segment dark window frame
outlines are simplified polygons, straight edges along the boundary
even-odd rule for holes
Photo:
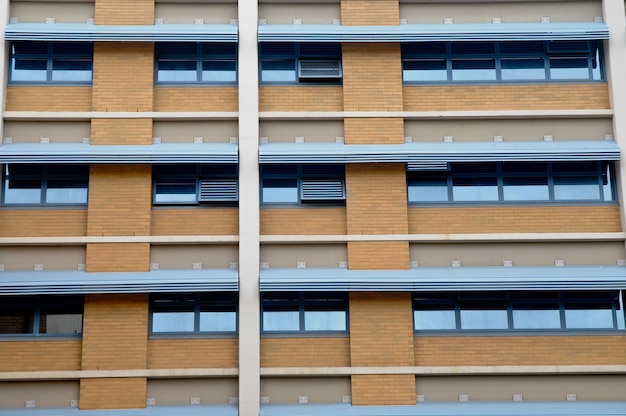
[[[23,321],[33,327],[30,332],[12,332],[0,333],[0,337],[14,338],[15,337],[43,337],[47,338],[58,337],[81,337],[84,314],[84,296],[80,295],[34,295],[16,296],[0,296],[0,324],[2,320],[2,316],[6,316],[11,311],[30,312],[32,320],[28,322]],[[81,315],[81,324],[78,332],[65,332],[53,333],[41,332],[42,326],[47,318],[44,317],[48,311],[63,311],[72,313],[65,313],[65,315]]]
[[[155,85],[236,85],[238,81],[238,67],[237,44],[229,42],[155,42],[154,75]],[[194,80],[159,80],[159,72],[164,62],[195,62],[195,70],[196,76]],[[223,64],[234,65],[234,70],[225,72],[234,72],[234,80],[203,80],[204,63],[219,63]],[[195,46],[195,51],[186,51],[185,48],[192,45]],[[175,68],[170,71],[176,71]]]

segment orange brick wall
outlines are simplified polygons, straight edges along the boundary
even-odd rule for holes
[[[346,235],[346,209],[342,207],[317,207],[306,209],[297,208],[291,209],[278,209],[266,208],[261,210],[261,223],[260,227],[262,235]]]
[[[156,209],[151,212],[151,235],[238,235],[238,208],[212,208],[172,209]]]
[[[148,368],[154,369],[171,368],[236,368],[238,365],[238,341],[236,338],[220,339],[193,339],[186,338],[182,339],[153,339],[148,341]]]
[[[149,271],[150,251],[150,247],[149,243],[89,243],[86,248],[86,272],[142,272]]]
[[[623,335],[615,336],[592,335],[588,336],[558,336],[510,336],[432,337],[415,337],[415,365],[420,366],[519,365],[626,365],[626,343]]]
[[[348,252],[348,265],[350,270],[385,270],[389,269],[402,270],[408,270],[410,265],[409,243],[404,241],[398,241],[376,242],[367,241],[365,242],[348,242],[347,246]]]
[[[87,209],[75,209],[73,210],[4,210],[0,216],[0,235],[4,237],[47,237],[70,236],[86,236],[87,221]]]
[[[343,110],[343,99],[341,86],[266,86],[259,89],[259,101],[260,111],[265,112],[321,111],[334,112]]]
[[[159,112],[207,112],[211,111],[222,112],[238,112],[238,94],[237,87],[201,87],[195,86],[190,88],[180,87],[158,87],[154,89],[154,111]]]
[[[152,111],[153,103],[154,51],[153,43],[133,42],[96,42],[94,46],[93,81],[93,110],[102,112],[119,111],[135,112]],[[127,2],[123,3],[133,4],[136,2]]]
[[[148,304],[148,295],[143,294],[131,295],[86,295],[85,300],[83,329],[82,370],[90,370],[145,369],[147,364]]]
[[[81,379],[80,384],[80,396],[79,405],[81,410],[104,409],[143,408],[146,406],[147,382],[146,378],[107,378],[105,379]]]
[[[346,337],[344,338],[319,338],[265,338],[261,339],[261,367],[346,367],[350,366],[350,339]]]
[[[401,67],[400,44],[379,44],[343,43],[342,52],[344,107],[344,111],[402,111],[403,103],[402,74]]]
[[[549,84],[508,85],[439,86],[416,86],[404,87],[404,111],[433,111],[512,110],[547,110],[610,109],[608,87],[606,83],[570,84]]]
[[[135,0],[131,1],[123,0],[95,0],[95,23],[101,25],[154,25],[154,0]]]
[[[408,212],[409,224],[409,233],[414,234],[483,233],[532,232],[620,232],[622,228],[618,206],[567,206],[542,207],[528,205],[513,207],[449,207],[410,208]]]
[[[341,0],[341,15],[342,25],[399,25],[399,2],[396,0]]]
[[[88,112],[92,110],[92,86],[55,86],[47,85],[45,86],[11,86],[6,88],[6,111],[35,111],[58,112],[64,111],[81,112]]]
[[[352,402],[353,406],[376,405],[415,405],[416,399],[415,375],[407,374],[409,375],[354,375],[351,378]]]
[[[73,371],[80,370],[81,362],[81,340],[30,340],[28,341],[3,341],[0,345],[0,372],[19,371]]]
[[[152,197],[151,170],[151,165],[92,165],[90,169],[89,192],[88,235],[93,236],[117,236],[149,235]]]
[[[91,124],[91,144],[96,145],[148,145],[152,144],[152,119],[92,119]]]
[[[404,120],[401,118],[344,118],[344,135],[346,144],[400,144],[404,143]]]

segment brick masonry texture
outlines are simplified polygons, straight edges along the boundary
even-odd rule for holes
[[[236,368],[238,365],[238,341],[236,338],[220,339],[196,339],[183,338],[179,339],[153,339],[148,341],[148,368],[153,369],[180,368]]]
[[[346,337],[344,338],[261,338],[261,367],[345,367],[350,366],[350,339]]]
[[[262,235],[345,235],[347,227],[346,222],[346,209],[342,207],[317,207],[315,208],[265,208],[261,210],[261,220],[260,229]]]
[[[107,112],[112,111],[139,112],[152,111],[153,105],[154,49],[153,43],[133,42],[96,42],[94,46],[93,81],[93,111]]]
[[[90,169],[88,225],[88,235],[93,236],[142,236],[149,235],[150,230],[152,194],[151,165],[92,165]]]
[[[156,209],[152,210],[151,219],[151,235],[238,235],[238,229],[239,221],[237,208],[227,208],[199,207],[201,208],[183,209]]]
[[[486,233],[534,232],[620,232],[622,228],[618,206],[558,206],[552,207],[524,206],[514,207],[441,207],[409,208],[408,214],[409,222],[409,233],[416,234]]]
[[[449,336],[443,337],[415,337],[415,366],[513,365],[626,365],[626,344],[622,335],[616,336],[595,335],[589,336],[578,335],[574,336],[556,335],[558,336],[482,336],[460,337]]]
[[[92,108],[92,86],[55,86],[48,85],[44,86],[11,86],[6,89],[6,111],[33,111],[56,112],[89,112]]]
[[[123,0],[95,0],[95,23],[101,25],[154,25],[154,0],[135,0],[131,1]]]
[[[86,272],[140,272],[149,270],[150,254],[150,247],[149,243],[89,243],[86,248]]]
[[[259,88],[259,107],[261,112],[269,112],[318,111],[326,111],[330,112],[343,110],[343,98],[341,86],[301,86],[265,86]]]
[[[87,227],[87,209],[57,210],[52,210],[43,209],[39,210],[4,210],[0,216],[0,236],[7,237],[49,237],[72,236],[85,236]]]
[[[152,119],[92,119],[91,124],[91,144],[96,145],[147,145],[152,144]]]
[[[80,370],[82,341],[80,340],[43,340],[42,339],[29,341],[3,341],[0,345],[0,372],[21,371],[73,371]]]
[[[399,2],[394,0],[341,0],[341,13],[342,25],[399,25]]]
[[[401,270],[405,270],[409,269],[410,262],[409,255],[409,244],[405,241],[375,242],[369,242],[348,242],[347,246],[348,252],[348,263],[349,269],[356,270],[386,270],[390,269]]]
[[[607,83],[581,83],[579,84],[544,84],[510,85],[438,86],[404,86],[404,111],[472,111],[505,110],[566,110],[589,109],[610,109]]]
[[[355,375],[351,377],[352,397],[352,405],[356,406],[375,405],[415,405],[416,399],[416,387],[414,375],[409,374],[407,375]]]
[[[195,86],[190,88],[180,87],[158,87],[154,89],[154,111],[161,112],[207,112],[211,111],[220,112],[238,112],[238,92],[237,87],[201,87]]]
[[[344,136],[346,144],[400,144],[404,143],[404,120],[401,118],[344,118]]]
[[[99,379],[80,379],[80,400],[79,405],[81,410],[106,409],[121,409],[144,408],[146,404],[147,384],[146,378],[113,378]]]
[[[145,369],[147,364],[148,304],[148,295],[144,294],[132,295],[86,295],[83,323],[83,337],[82,370],[104,370]]]

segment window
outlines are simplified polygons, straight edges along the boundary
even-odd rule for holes
[[[415,203],[502,203],[535,202],[611,202],[616,200],[616,196],[613,164],[609,162],[488,162],[484,163],[450,163],[448,171],[408,171],[408,201]]]
[[[166,43],[157,43],[155,47],[156,83],[237,83],[237,43]]]
[[[540,292],[513,291],[509,292],[438,292],[413,294],[414,331],[500,330],[505,331],[583,330],[624,330],[624,314],[619,291],[592,291]]]
[[[55,42],[21,41],[11,43],[10,58],[10,67],[9,82],[14,83],[91,83],[92,77],[93,51],[93,44],[86,42]]]
[[[288,164],[264,164],[261,168],[262,191],[261,202],[265,204],[305,204],[341,202],[345,202],[345,189],[344,185],[345,169],[344,165],[324,165],[308,164],[304,165]]]
[[[342,73],[341,64],[341,44],[337,43],[273,43],[268,42],[260,44],[260,83],[326,83],[337,84],[341,82]]]
[[[178,205],[219,204],[235,204],[238,200],[237,177],[237,164],[207,164],[205,165],[154,165],[153,170],[153,203],[164,205]]]
[[[602,64],[602,45],[600,41],[516,41],[494,42],[442,42],[402,43],[403,79],[406,83],[488,82],[527,82],[550,81],[595,81],[604,79]]]
[[[17,164],[10,164],[4,166],[2,203],[6,206],[11,205],[86,205],[87,201],[89,170],[89,165],[67,165],[61,164],[53,165]]]
[[[300,332],[346,332],[348,327],[348,299],[345,293],[284,292],[267,292],[262,294],[262,331],[266,333],[279,332],[295,333]]]
[[[84,296],[55,296],[1,296],[0,301],[0,335],[64,336],[82,334],[82,321],[84,305]]]
[[[151,297],[151,315],[150,330],[151,334],[232,333],[237,332],[237,293],[231,292],[215,292],[213,293],[169,294],[156,294]]]

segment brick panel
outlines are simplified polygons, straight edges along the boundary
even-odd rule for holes
[[[618,232],[622,231],[619,206],[534,206],[530,205],[513,207],[444,207],[408,208],[409,233],[416,234],[486,233],[535,232]]]
[[[346,118],[344,121],[344,135],[346,144],[404,144],[404,120],[401,118]]]
[[[75,371],[80,370],[81,362],[81,340],[34,340],[32,341],[15,341],[17,342],[3,341],[0,345],[0,372],[21,371]]]
[[[131,112],[137,112],[152,111],[153,107],[154,49],[153,43],[133,42],[96,42],[94,46],[93,81],[93,111],[108,112],[112,111]],[[125,2],[123,3],[134,4],[134,2]]]
[[[343,110],[343,99],[341,86],[267,86],[259,88],[259,107],[261,112],[291,112],[295,111],[328,112],[338,112]]]
[[[150,231],[152,193],[151,172],[151,165],[92,165],[90,169],[89,190],[88,235],[93,236],[116,236],[149,235]]]
[[[9,86],[6,90],[6,111],[32,111],[55,112],[88,112],[92,110],[92,86],[47,86]]]
[[[222,339],[193,339],[186,338],[182,339],[154,339],[148,341],[148,368],[153,369],[178,368],[234,368],[238,367],[238,341],[236,338]]]
[[[350,270],[387,270],[391,269],[400,270],[408,270],[410,265],[409,245],[407,241],[367,242],[348,242],[347,246],[348,252],[348,265]]]
[[[502,85],[444,86],[418,86],[404,87],[404,111],[456,111],[523,110],[566,110],[589,109],[610,109],[607,83],[571,84],[545,84]]]
[[[86,272],[142,272],[149,271],[150,255],[150,247],[149,243],[89,243],[86,248]]]
[[[415,365],[420,366],[515,365],[626,365],[626,346],[623,335],[609,336],[605,335],[573,336],[558,335],[556,336],[477,336],[415,337]]]
[[[151,235],[238,235],[238,208],[212,208],[182,209],[156,209],[152,211],[151,218]]]
[[[350,338],[351,360],[352,366],[414,366],[412,319],[412,308],[411,297],[409,293],[373,293],[351,292],[350,297]]]
[[[95,0],[95,23],[101,25],[154,25],[154,0],[135,0],[131,1],[125,0]]]
[[[143,294],[133,295],[86,295],[85,300],[83,330],[82,370],[90,370],[145,369],[147,362],[148,306],[148,295]]]
[[[352,405],[356,406],[377,405],[415,405],[416,399],[416,387],[414,375],[409,374],[407,375],[354,375],[351,377],[352,397]]]
[[[343,43],[342,48],[342,54],[344,106],[344,111],[402,111],[403,105],[402,72],[401,67],[400,44],[379,44]]]
[[[142,408],[146,407],[147,382],[146,378],[107,378],[103,379],[80,379],[80,392],[79,405],[81,410],[106,409],[119,409]]]
[[[87,209],[59,210],[39,209],[41,210],[4,210],[0,216],[0,235],[4,237],[50,237],[73,236],[85,236],[87,227]]]
[[[261,367],[346,367],[350,366],[350,339],[346,337],[344,338],[265,338],[261,339]]]
[[[398,0],[341,0],[341,15],[342,25],[350,26],[351,25],[399,25],[399,4]]]
[[[154,89],[154,111],[159,112],[238,112],[238,92],[237,87],[203,87],[195,86],[193,87],[159,87]]]
[[[317,207],[308,209],[300,208],[295,208],[291,209],[285,208],[266,208],[261,210],[261,218],[260,229],[262,235],[345,235],[347,226],[346,223],[346,209],[342,207]]]
[[[152,119],[92,119],[91,124],[91,144],[96,145],[148,145],[152,144]]]

